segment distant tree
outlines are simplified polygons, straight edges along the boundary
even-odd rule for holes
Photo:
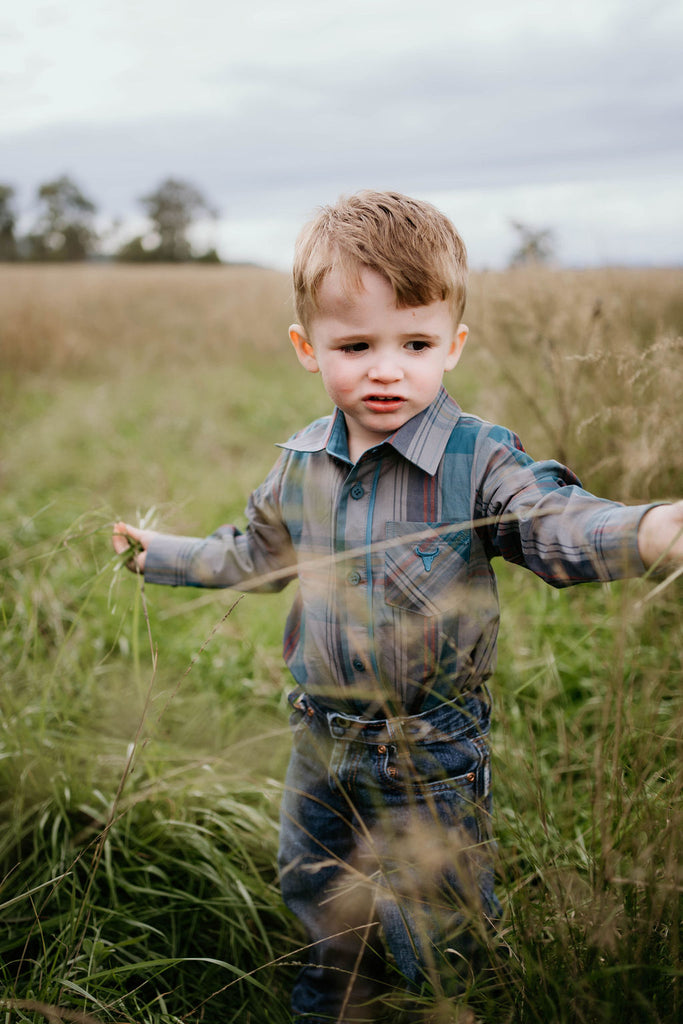
[[[518,235],[518,244],[510,258],[510,266],[517,266],[534,264],[541,265],[550,263],[553,259],[555,254],[555,243],[554,234],[551,229],[535,229],[517,221],[512,221],[511,225]]]
[[[195,262],[209,264],[221,264],[222,261],[216,249],[215,248],[211,248],[195,258]]]
[[[19,254],[15,235],[16,217],[13,202],[15,194],[14,188],[8,185],[0,184],[0,262],[13,261],[17,259]]]
[[[156,246],[147,246],[145,236],[139,236],[122,247],[118,254],[118,259],[134,261],[184,262],[197,258],[220,262],[214,251],[201,257],[194,257],[187,234],[194,221],[203,214],[215,218],[216,213],[199,190],[193,184],[169,177],[156,190],[141,198],[141,202],[152,225],[153,237],[157,242]]]
[[[147,262],[159,262],[158,251],[157,247],[146,246],[144,236],[137,236],[132,239],[121,246],[116,254],[116,259],[123,262],[132,262],[136,263]]]
[[[97,235],[92,223],[96,208],[92,201],[87,199],[72,179],[65,175],[39,186],[37,197],[42,208],[33,230],[27,238],[29,258],[35,260],[64,261],[76,261],[85,259],[94,253],[97,243]]]

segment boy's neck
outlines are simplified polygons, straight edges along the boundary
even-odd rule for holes
[[[370,449],[378,446],[395,432],[389,432],[385,435],[378,434],[371,437],[361,434],[359,435],[357,430],[351,430],[348,420],[345,416],[348,449],[350,461],[355,465],[360,460],[364,453]]]

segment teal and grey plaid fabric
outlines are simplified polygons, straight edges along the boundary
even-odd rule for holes
[[[572,471],[554,461],[533,462],[512,432],[463,412],[443,388],[431,405],[353,465],[349,459],[344,419],[339,410],[305,428],[284,444],[273,470],[248,501],[246,530],[224,525],[206,539],[160,535],[149,548],[145,573],[147,582],[258,591],[275,591],[297,578],[298,591],[286,624],[284,657],[297,683],[326,706],[356,714],[383,708],[387,713],[412,714],[451,699],[485,681],[494,669],[499,610],[492,561],[497,555],[526,567],[554,586],[640,575],[643,571],[636,544],[637,526],[649,505],[629,507],[595,497],[583,489]]]

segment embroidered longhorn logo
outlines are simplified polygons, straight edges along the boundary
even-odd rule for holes
[[[433,561],[439,552],[440,548],[436,545],[429,549],[424,550],[418,545],[415,549],[415,553],[420,557],[423,563],[425,571],[429,572],[431,569]]]

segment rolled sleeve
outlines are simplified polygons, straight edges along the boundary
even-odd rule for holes
[[[577,486],[567,486],[544,498],[520,524],[522,564],[555,587],[563,587],[586,581],[608,581],[639,576],[646,571],[638,550],[637,537],[639,523],[650,505],[627,506],[597,497]]]
[[[202,586],[196,566],[206,542],[197,538],[164,534],[156,534],[148,548],[145,563],[145,582],[175,586]]]
[[[283,518],[279,500],[282,473],[288,457],[282,455],[262,486],[251,494],[246,511],[247,527],[243,532],[233,525],[224,525],[205,539],[156,533],[149,546],[145,564],[145,578],[148,582],[176,586],[189,586],[209,588],[228,588],[268,592],[280,590],[295,576],[297,559],[289,529]]]
[[[524,566],[556,588],[588,581],[606,581],[643,575],[645,569],[638,548],[637,537],[640,521],[652,504],[629,506],[597,497],[583,489],[577,477],[568,469],[555,461],[535,462],[525,453],[518,439],[503,428],[495,427],[485,440],[480,453],[480,514],[495,521],[486,530],[491,554]]]
[[[204,539],[163,534],[157,534],[148,548],[145,566],[145,578],[147,582],[175,586],[190,586],[208,588],[229,588],[262,592],[270,592],[282,589],[295,575],[296,570],[292,560],[281,557],[281,549],[276,553],[263,547],[249,531],[243,534],[233,526],[226,526]]]
[[[638,532],[643,516],[659,502],[633,506],[615,505],[604,519],[596,531],[596,546],[605,568],[605,579],[614,579],[636,577],[644,574],[646,570],[638,548]]]

